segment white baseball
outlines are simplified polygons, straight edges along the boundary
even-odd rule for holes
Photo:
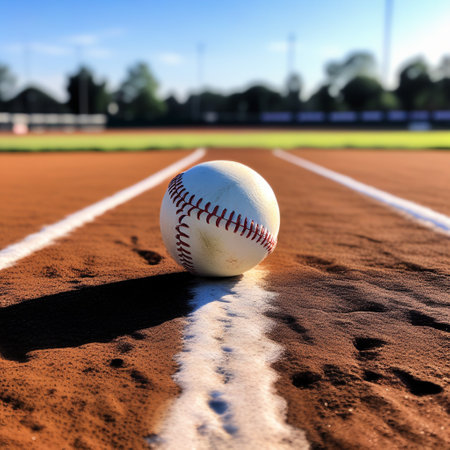
[[[171,181],[163,199],[160,215],[160,226],[164,242],[171,256],[188,271],[203,276],[234,276],[249,270],[263,260],[275,248],[280,224],[280,216],[278,204],[274,193],[270,186],[257,172],[242,164],[231,161],[213,161],[200,164],[178,175]]]

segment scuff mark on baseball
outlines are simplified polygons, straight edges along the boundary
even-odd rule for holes
[[[160,214],[160,224],[163,240],[171,256],[188,271],[203,276],[233,276],[241,274],[259,264],[276,246],[280,223],[280,212],[274,192],[265,179],[252,169],[240,163],[232,161],[212,161],[197,165],[178,175],[171,181],[163,199]]]

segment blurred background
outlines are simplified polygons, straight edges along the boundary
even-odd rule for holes
[[[163,2],[134,0],[127,2],[68,0],[63,2],[22,0],[15,2],[2,2],[3,21],[0,33],[0,128],[22,133],[52,128],[69,130],[127,127],[218,125],[313,127],[341,127],[430,129],[450,127],[450,4],[447,0],[383,0],[361,1],[355,0],[279,1],[259,0],[216,2],[171,0]]]

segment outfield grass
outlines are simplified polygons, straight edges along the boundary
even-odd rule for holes
[[[366,148],[399,149],[450,149],[450,131],[409,132],[405,131],[315,131],[271,130],[251,131],[235,130],[211,132],[193,131],[172,131],[168,130],[155,132],[125,132],[57,135],[53,134],[31,134],[24,136],[17,136],[5,134],[0,135],[0,151],[101,151],[167,149],[175,149],[203,147],[255,147],[271,149],[277,147],[288,149],[304,147],[315,148]]]

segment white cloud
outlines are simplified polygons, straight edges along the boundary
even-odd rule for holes
[[[56,45],[39,42],[30,42],[25,44],[23,43],[15,43],[3,46],[4,50],[15,54],[19,54],[28,51],[39,54],[54,56],[62,56],[67,55],[73,52],[73,50],[66,46]]]
[[[111,28],[104,30],[101,32],[99,34],[101,38],[102,39],[120,36],[124,34],[126,31],[125,29],[120,27],[115,27],[117,28]]]
[[[85,54],[89,57],[101,59],[106,59],[111,57],[113,53],[110,49],[102,47],[89,47],[88,49],[87,47]]]
[[[76,34],[78,35],[73,35],[68,37],[67,40],[69,43],[76,45],[85,46],[89,46],[97,44],[99,40],[98,38],[99,37],[94,34]]]
[[[114,37],[121,35],[125,32],[123,28],[109,28],[111,29],[102,30],[96,33],[83,33],[59,38],[57,41],[62,43],[60,44],[49,43],[38,41],[23,43],[18,42],[1,46],[4,51],[15,54],[21,54],[28,51],[36,54],[54,56],[60,56],[73,55],[75,50],[74,46],[78,46],[84,48],[83,55],[88,57],[105,59],[110,57],[113,53],[112,50],[102,45],[103,42]],[[177,62],[172,58],[172,65]]]
[[[125,34],[125,29],[116,27],[118,28],[112,28],[101,30],[94,32],[82,33],[69,36],[63,40],[69,44],[85,48],[83,54],[88,57],[100,59],[106,59],[112,57],[113,51],[103,45],[106,40]]]
[[[93,46],[112,38],[125,34],[125,29],[116,27],[118,28],[112,28],[101,30],[94,32],[82,33],[69,36],[64,39],[68,42],[75,45],[86,46]]]
[[[177,66],[183,63],[183,58],[180,54],[171,52],[165,52],[158,55],[158,59],[163,63],[167,65],[176,66]]]
[[[286,53],[288,50],[288,42],[286,41],[273,41],[268,44],[267,48],[269,52],[278,53]]]
[[[26,44],[16,43],[3,46],[3,50],[16,54],[21,54],[27,51],[36,54],[54,56],[62,56],[73,55],[75,52],[75,48],[71,45],[56,45],[39,42],[31,42]],[[105,59],[111,57],[113,53],[110,49],[102,46],[92,45],[84,46],[83,55],[88,57]]]
[[[32,42],[29,47],[32,51],[37,53],[50,55],[59,56],[66,55],[72,53],[72,50],[64,46],[48,44],[43,43],[39,42]]]

